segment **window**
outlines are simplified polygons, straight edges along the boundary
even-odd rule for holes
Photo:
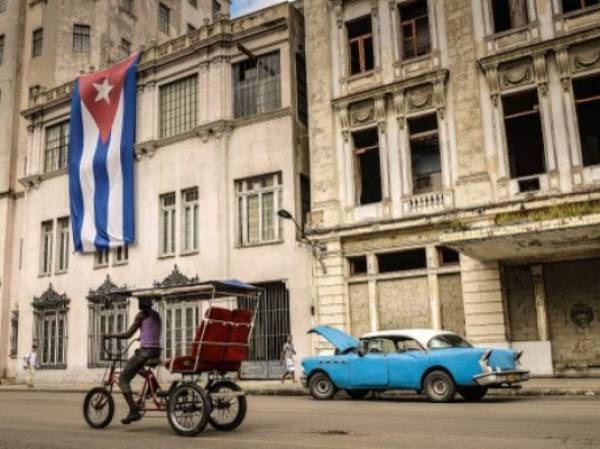
[[[36,334],[35,340],[38,346],[38,358],[41,367],[66,367],[67,333],[67,309],[63,307],[35,310]]]
[[[43,29],[39,28],[41,29],[34,30],[32,36],[32,57],[36,57],[41,55],[42,54],[43,42]]]
[[[129,13],[132,13],[133,11],[133,0],[122,0],[121,5],[122,9]]]
[[[308,124],[308,104],[307,91],[306,68],[306,63],[304,55],[300,53],[296,53],[296,67],[297,109],[298,117],[304,124]]]
[[[0,35],[0,65],[2,65],[4,61],[4,55],[5,39],[4,35]]]
[[[221,5],[219,1],[215,0],[213,0],[212,3],[212,17],[213,21],[217,20],[219,15],[221,11]]]
[[[129,253],[129,249],[127,244],[123,244],[125,245],[118,246],[114,251],[114,256],[113,265],[123,265],[127,263],[128,261]]]
[[[367,256],[357,256],[355,257],[349,257],[348,259],[350,270],[350,275],[353,276],[366,275],[368,270],[367,267]]]
[[[188,0],[188,3],[195,8],[199,7],[198,6],[197,0]]]
[[[198,188],[182,191],[183,215],[183,252],[192,252],[198,250],[199,207],[198,200]]]
[[[169,34],[170,26],[170,9],[162,3],[159,3],[158,18],[158,30],[166,34]]]
[[[109,249],[97,249],[95,252],[95,260],[94,267],[96,268],[100,268],[108,266],[109,262]]]
[[[161,256],[174,255],[175,251],[176,225],[176,197],[175,193],[169,193],[160,196],[160,248],[159,252]]]
[[[68,270],[69,262],[70,231],[70,225],[68,216],[57,220],[57,261],[56,272],[64,272]]]
[[[409,137],[409,142],[411,154],[413,193],[417,194],[442,190],[442,178],[440,152],[437,117],[435,113],[408,119]]]
[[[352,134],[355,170],[355,180],[356,202],[361,205],[363,205],[380,202],[382,198],[379,148],[378,133],[377,127],[364,131],[355,132]]]
[[[81,53],[88,52],[90,51],[91,27],[87,25],[75,24],[73,28],[73,51]]]
[[[19,310],[15,310],[11,312],[10,325],[10,356],[16,356],[18,352],[18,342],[19,320]]]
[[[255,59],[249,59],[233,65],[234,79],[234,110],[235,118],[239,118],[246,117],[275,110],[281,107],[280,64],[280,57],[279,52],[259,56]]]
[[[497,33],[524,26],[528,24],[527,0],[491,0],[492,14],[493,12],[494,30]]]
[[[348,37],[349,55],[349,66],[350,74],[353,75],[367,72],[374,69],[374,55],[371,17],[370,15],[351,21],[346,24],[346,28]]]
[[[436,349],[459,348],[472,348],[472,345],[465,340],[461,337],[457,335],[449,334],[445,334],[434,337],[429,341],[427,345],[429,349]]]
[[[439,266],[459,264],[459,253],[451,248],[443,247],[437,247],[438,261]]]
[[[311,210],[311,199],[310,178],[304,174],[300,174],[300,190],[301,202],[302,224],[303,229],[308,220],[308,216]]]
[[[563,13],[567,13],[588,7],[600,4],[600,0],[562,0]]]
[[[103,348],[102,335],[109,333],[113,333],[126,332],[128,325],[128,303],[126,299],[118,299],[110,301],[103,301],[96,303],[91,303],[89,307],[88,349],[88,366],[102,366],[108,364]],[[114,339],[106,341],[107,349],[112,352],[116,352],[118,342]]]
[[[511,177],[516,178],[534,175],[545,172],[545,165],[544,146],[537,91],[531,90],[525,92],[503,97],[502,101],[504,112],[506,138]]]
[[[9,0],[0,0],[0,13],[5,12],[7,8],[7,1]]]
[[[424,55],[430,53],[431,49],[429,29],[428,10],[427,0],[421,0],[406,4],[401,4],[399,8],[402,56],[403,59],[408,59]]]
[[[423,247],[418,249],[408,250],[387,253],[377,254],[378,269],[380,274],[381,273],[422,269],[427,268],[426,251]]]
[[[67,121],[56,125],[48,127],[46,130],[46,137],[44,161],[44,170],[46,173],[58,170],[66,167],[69,142],[69,122]]]
[[[582,156],[584,166],[596,165],[600,164],[600,127],[598,121],[598,117],[600,117],[600,76],[578,79],[573,80],[573,89],[575,100],[577,115]]]
[[[163,345],[165,352],[165,358],[169,359],[173,357],[189,354],[191,350],[191,345],[195,335],[196,329],[200,324],[203,314],[202,305],[202,301],[178,301],[170,301],[166,304],[164,324],[165,323],[164,341]]]
[[[239,243],[243,246],[271,242],[279,240],[281,235],[280,222],[276,212],[281,206],[281,198],[282,190],[280,174],[272,174],[238,181],[236,186],[239,216]]]
[[[130,55],[131,51],[131,43],[127,40],[122,38],[120,43],[119,50],[119,57],[120,59],[124,59]]]
[[[397,351],[396,343],[392,339],[382,338],[376,338],[364,341],[363,342],[364,345],[366,343],[368,353],[384,353],[382,354],[396,353]]]
[[[159,95],[160,119],[160,136],[164,138],[176,135],[191,130],[196,126],[197,116],[197,75],[193,75],[167,84],[160,87]]]
[[[40,273],[43,275],[47,275],[51,273],[52,269],[53,240],[53,221],[49,220],[42,223],[41,228],[41,256]]]

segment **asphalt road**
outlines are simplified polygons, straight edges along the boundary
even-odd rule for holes
[[[0,449],[118,449],[122,448],[167,449],[205,448],[228,449],[301,449],[306,448],[351,449],[403,448],[410,449],[480,449],[535,448],[600,449],[600,397],[513,398],[507,399],[491,398],[478,403],[457,402],[450,404],[431,404],[421,399],[372,399],[357,401],[342,399],[325,402],[317,402],[307,397],[249,396],[249,410],[246,420],[238,430],[228,433],[217,432],[209,427],[196,438],[176,437],[163,414],[128,426],[121,425],[119,419],[126,409],[119,399],[114,422],[104,430],[92,430],[84,421],[81,414],[83,395],[68,393],[61,394],[13,392],[0,392]]]

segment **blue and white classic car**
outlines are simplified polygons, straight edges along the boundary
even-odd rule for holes
[[[457,392],[467,400],[479,400],[487,393],[488,388],[513,387],[529,378],[529,372],[519,368],[520,352],[510,349],[490,349],[474,347],[456,333],[428,329],[392,330],[368,333],[359,340],[337,329],[327,326],[318,326],[308,332],[319,334],[330,342],[335,348],[335,354],[307,357],[302,360],[304,373],[303,382],[315,399],[330,399],[342,388],[351,398],[360,399],[372,391],[399,390],[414,390],[425,393],[431,402],[450,402]]]

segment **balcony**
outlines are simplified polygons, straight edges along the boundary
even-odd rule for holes
[[[414,215],[435,213],[450,209],[453,207],[453,195],[451,191],[433,191],[410,196],[402,199],[402,211],[403,215]]]

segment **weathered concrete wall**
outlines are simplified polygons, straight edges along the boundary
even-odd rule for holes
[[[377,287],[378,297],[380,330],[408,328],[427,328],[431,326],[431,317],[429,302],[428,286],[426,277],[416,277],[396,280],[383,280],[378,282]]]
[[[439,292],[441,308],[442,328],[448,330],[455,332],[461,335],[465,335],[465,320],[462,287],[460,274],[447,274],[438,276]]]
[[[536,313],[533,282],[530,267],[526,265],[513,266],[509,265],[503,267],[503,279],[507,300],[507,305],[509,314],[510,332],[510,337],[512,341],[532,341],[538,339],[537,317]]]
[[[350,314],[351,323],[350,328],[353,335],[358,336],[370,331],[369,294],[367,283],[360,283],[358,284],[351,284],[349,287],[349,292]]]

